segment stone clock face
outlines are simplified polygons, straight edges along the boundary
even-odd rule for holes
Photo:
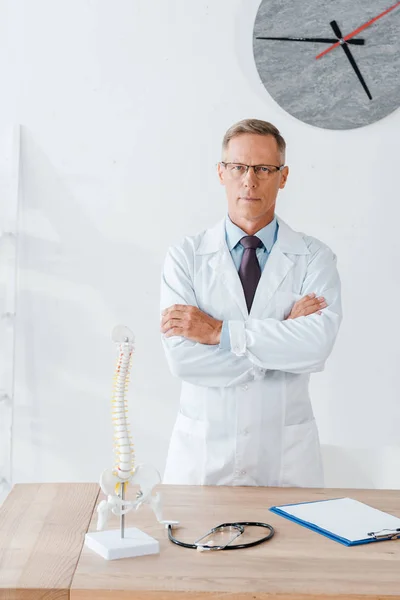
[[[253,49],[256,66],[263,85],[279,105],[293,116],[309,124],[328,129],[349,129],[363,126],[382,119],[400,106],[400,3],[392,0],[309,0],[262,0],[255,21],[253,36]]]

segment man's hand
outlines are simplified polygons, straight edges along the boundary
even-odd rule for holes
[[[322,314],[321,311],[322,309],[327,307],[327,304],[322,296],[317,298],[315,294],[311,293],[297,301],[294,305],[289,315],[285,320],[297,318],[301,316],[307,316],[315,313]]]
[[[188,305],[180,305],[176,304],[162,311],[161,331],[166,337],[177,336],[182,336],[190,340],[204,344],[211,345],[216,345],[220,343],[220,339],[223,322],[211,317],[196,307]]]

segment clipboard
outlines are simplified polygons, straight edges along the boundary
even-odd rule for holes
[[[270,511],[327,537],[346,546],[353,546],[380,541],[400,539],[400,518],[381,511],[359,501],[348,497],[270,507]]]

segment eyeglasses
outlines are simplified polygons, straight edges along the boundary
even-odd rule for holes
[[[271,165],[247,165],[239,163],[225,162],[220,162],[225,167],[231,178],[235,179],[239,179],[246,175],[249,169],[252,168],[257,178],[261,180],[265,180],[270,178],[274,174],[279,171],[283,171],[284,165],[279,166]]]

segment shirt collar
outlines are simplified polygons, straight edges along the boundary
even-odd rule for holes
[[[256,233],[255,234],[262,242],[269,254],[276,239],[277,227],[277,223],[276,216],[274,216],[273,220],[267,225]],[[228,214],[225,221],[226,241],[230,252],[238,244],[241,238],[248,235],[235,224],[230,219]]]

